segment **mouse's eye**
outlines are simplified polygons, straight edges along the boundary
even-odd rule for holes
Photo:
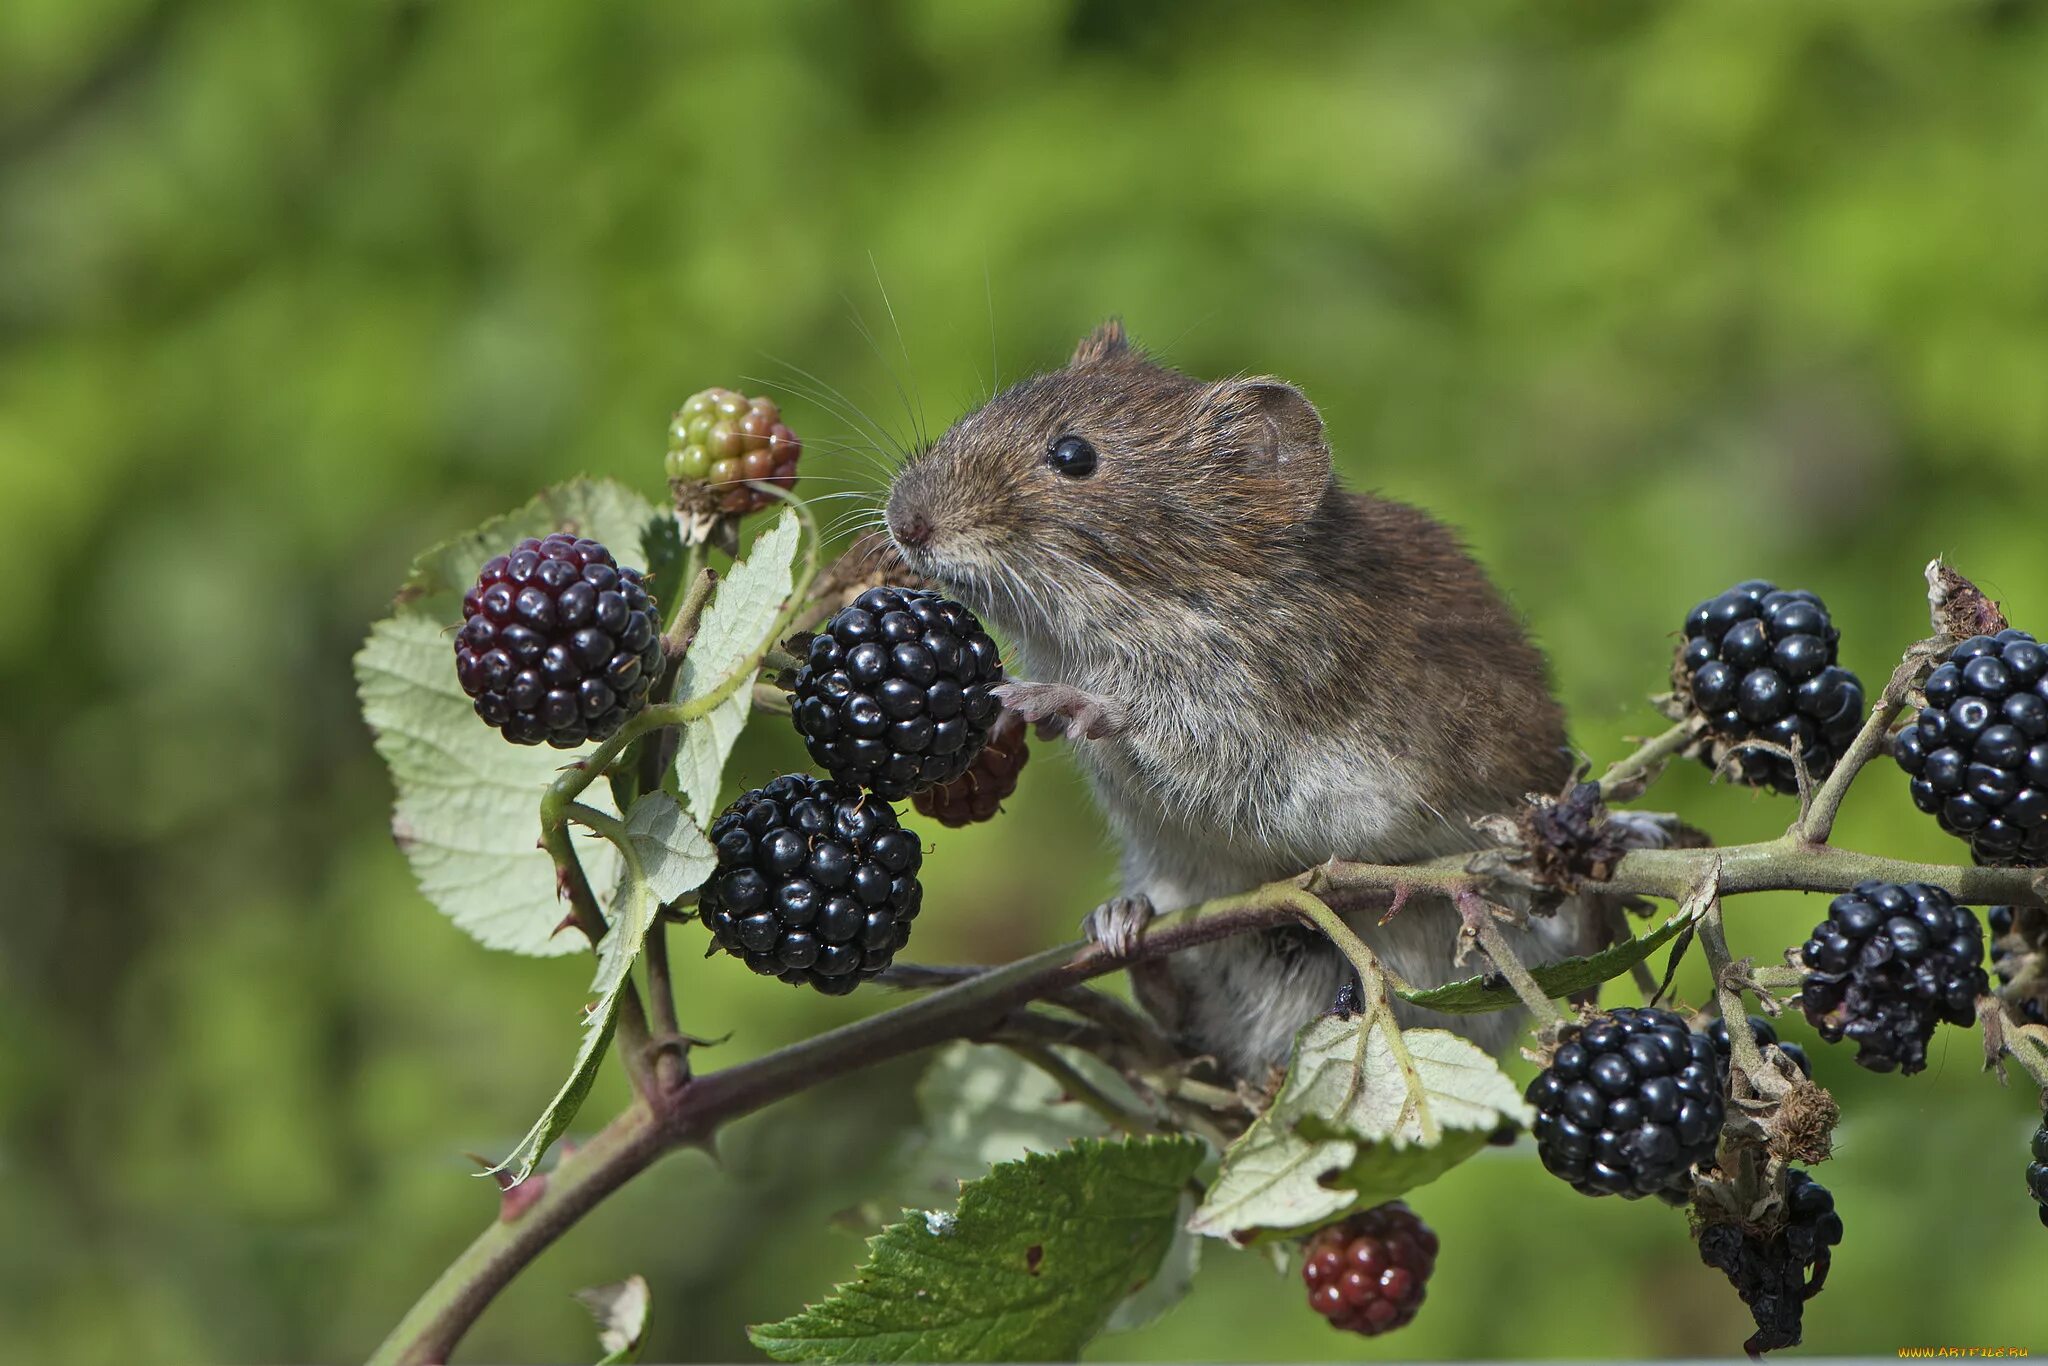
[[[1084,478],[1095,472],[1098,462],[1097,450],[1083,437],[1069,435],[1060,438],[1050,446],[1046,459],[1049,466],[1060,475],[1071,478]]]

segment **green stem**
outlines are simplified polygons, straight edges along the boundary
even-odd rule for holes
[[[1475,892],[1463,892],[1455,898],[1463,923],[1470,928],[1486,955],[1541,1025],[1550,1026],[1565,1023],[1566,1017],[1537,982],[1501,933],[1491,904]]]
[[[1599,781],[1603,799],[1619,800],[1624,793],[1630,798],[1636,796],[1653,781],[1667,762],[1686,748],[1695,737],[1696,727],[1687,723],[1681,723],[1642,743],[1636,751],[1611,765]]]
[[[1826,844],[1850,785],[1863,767],[1882,752],[1893,721],[1906,706],[1908,693],[1924,674],[1939,646],[1939,640],[1929,640],[1912,647],[1894,672],[1854,741],[1816,792],[1790,834],[1808,844]]]

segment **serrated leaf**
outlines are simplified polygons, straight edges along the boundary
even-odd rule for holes
[[[918,1202],[956,1199],[961,1184],[979,1176],[998,1163],[1020,1159],[1030,1153],[1055,1153],[1081,1138],[1108,1138],[1114,1131],[1100,1114],[1070,1097],[1045,1072],[1005,1047],[958,1042],[940,1051],[920,1081],[916,1095],[923,1119],[922,1134],[907,1156],[903,1193]],[[1201,1239],[1184,1229],[1194,1203],[1188,1199],[1158,1274],[1115,1308],[1103,1332],[1130,1331],[1154,1320],[1184,1298],[1198,1269]],[[1058,1056],[1106,1095],[1135,1111],[1157,1113],[1157,1108],[1100,1060],[1079,1050],[1055,1049]]]
[[[646,1326],[651,1295],[647,1281],[642,1276],[634,1275],[621,1282],[577,1291],[574,1296],[591,1314],[596,1326],[600,1347],[606,1354],[595,1366],[616,1366],[637,1361]]]
[[[616,483],[583,481],[551,489],[520,510],[428,551],[416,562],[391,616],[377,623],[354,661],[363,712],[397,787],[392,828],[426,897],[444,914],[487,947],[534,955],[562,955],[587,947],[581,935],[555,932],[563,917],[551,859],[536,847],[539,796],[559,769],[585,752],[513,746],[476,718],[454,677],[452,632],[460,623],[460,599],[482,562],[525,537],[569,528],[602,540],[627,562],[636,558],[642,529],[661,521],[651,504]],[[593,885],[604,888],[616,878],[618,863],[608,846],[592,846],[584,866]],[[585,799],[609,812],[609,797],[595,785]]]
[[[1679,913],[1646,935],[1620,941],[1595,954],[1560,960],[1529,969],[1532,975],[1548,997],[1563,998],[1621,976],[1673,938],[1695,918],[1690,910]],[[1433,988],[1397,990],[1396,994],[1404,1001],[1447,1014],[1483,1013],[1518,1007],[1522,1004],[1511,987],[1483,974]]]
[[[682,811],[674,797],[662,790],[638,797],[624,822],[634,857],[626,863],[611,902],[610,926],[599,946],[599,969],[591,990],[602,996],[615,990],[636,961],[659,906],[699,887],[716,866],[716,853],[694,823]]]
[[[1516,1087],[1485,1052],[1461,1037],[1438,1029],[1399,1030],[1385,1007],[1357,1017],[1320,1017],[1300,1031],[1287,1077],[1271,1106],[1225,1153],[1220,1171],[1190,1225],[1197,1233],[1249,1242],[1306,1232],[1356,1208],[1368,1207],[1429,1181],[1475,1152],[1503,1121],[1529,1122],[1530,1114]],[[1367,1151],[1383,1149],[1388,1155],[1362,1162]]]
[[[505,1159],[484,1175],[510,1172],[515,1185],[529,1177],[543,1154],[565,1133],[592,1087],[615,1028],[622,983],[599,999],[586,1013],[582,1039],[568,1077],[539,1118]]]
[[[717,689],[762,641],[786,603],[794,585],[793,566],[800,540],[800,523],[794,511],[785,509],[773,525],[756,537],[746,556],[717,588],[683,662],[677,695],[682,702],[702,697]],[[689,813],[703,826],[716,817],[724,766],[751,710],[751,680],[701,720],[686,729],[678,744],[676,767],[678,785]]]
[[[998,1163],[1016,1160],[1032,1152],[1049,1153],[1064,1150],[1075,1138],[1107,1138],[1112,1131],[1106,1120],[1083,1104],[1067,1098],[1057,1083],[1022,1057],[1002,1047],[959,1042],[942,1049],[925,1072],[915,1093],[923,1120],[921,1136],[907,1157],[904,1195],[918,1201],[953,1199],[961,1182],[974,1179]],[[1058,1055],[1115,1098],[1136,1105],[1139,1098],[1115,1072],[1091,1056],[1062,1049]]]
[[[957,1214],[916,1213],[870,1240],[870,1255],[853,1280],[789,1319],[748,1330],[754,1344],[778,1360],[811,1362],[1071,1360],[1106,1324],[1117,1304],[1156,1272],[1171,1241],[1183,1188],[1203,1159],[1204,1145],[1190,1138],[1118,1142],[1082,1140],[1063,1152],[1002,1164],[963,1190]]]

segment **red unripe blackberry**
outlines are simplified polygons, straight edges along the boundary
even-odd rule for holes
[[[906,942],[921,905],[921,846],[915,834],[902,829],[888,804],[851,788],[805,775],[786,775],[739,797],[709,828],[719,863],[700,894],[699,915],[723,949],[743,959],[753,971],[838,996],[886,968]]]
[[[508,554],[489,559],[463,601],[464,624],[455,636],[457,677],[479,716],[512,742],[569,748],[608,737],[642,707],[664,661],[654,603],[636,569],[620,567],[601,543],[565,533],[523,540]]]
[[[1438,1236],[1403,1203],[1395,1201],[1366,1210],[1317,1231],[1306,1240],[1302,1269],[1311,1307],[1338,1328],[1372,1337],[1410,1323],[1426,1297],[1426,1284],[1434,1268],[1439,1248]]]
[[[666,467],[670,479],[684,485],[709,485],[717,512],[737,517],[768,506],[779,500],[747,486],[747,481],[766,482],[787,490],[793,486],[802,445],[782,419],[777,403],[765,397],[748,397],[730,389],[714,387],[691,396],[671,419]]]
[[[1872,1071],[1913,1073],[1924,1069],[1927,1045],[1938,1023],[1972,1024],[1976,998],[1988,990],[1982,927],[1971,909],[1956,904],[1943,889],[1924,884],[1893,884],[1869,880],[1830,902],[1829,913],[1799,951],[1808,974],[1801,990],[1801,1005],[1808,1019],[1829,1043],[1848,1038],[1859,1046],[1855,1061]]]
[[[1028,726],[1020,715],[1007,709],[1000,713],[981,752],[958,779],[913,793],[912,801],[917,812],[955,829],[992,819],[1017,786],[1021,770],[1029,758]]]
[[[1864,695],[1860,680],[1836,663],[1839,634],[1819,597],[1803,590],[1787,592],[1764,580],[1750,580],[1698,605],[1689,613],[1673,677],[1679,696],[1708,721],[1708,744],[1700,753],[1711,768],[1723,765],[1741,783],[1797,793],[1796,768],[1787,757],[1743,746],[1746,741],[1765,741],[1800,754],[1814,782],[1826,776],[1863,721]]]
[[[1004,679],[996,646],[967,608],[933,592],[885,587],[869,590],[832,617],[810,643],[807,660],[793,681],[792,718],[813,759],[839,782],[866,788],[891,802],[960,777],[981,751],[1002,708],[994,690]]]
[[[1911,796],[1920,810],[1935,815],[1943,830],[1968,841],[1979,864],[2048,866],[2048,650],[2025,632],[2010,629],[1962,641],[1927,678],[1923,689],[1927,704],[1893,742],[1895,758],[1911,779]]]

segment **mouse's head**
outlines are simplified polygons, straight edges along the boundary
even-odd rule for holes
[[[962,418],[896,475],[887,503],[888,528],[907,563],[1016,636],[1055,642],[1118,623],[1159,622],[1184,606],[1264,579],[1307,540],[1306,526],[1331,489],[1331,468],[1320,417],[1298,389],[1270,377],[1201,382],[1152,361],[1130,343],[1114,320],[1082,340],[1066,367],[1024,380]]]

